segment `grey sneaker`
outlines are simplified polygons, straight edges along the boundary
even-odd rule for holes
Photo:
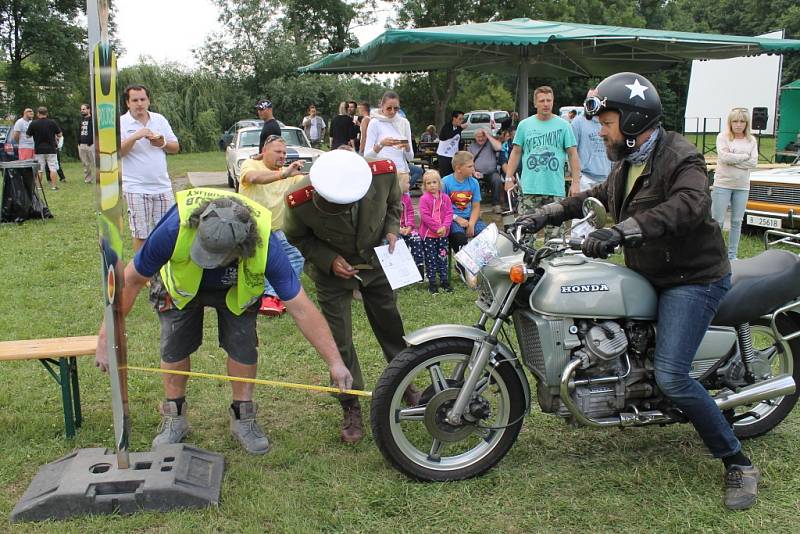
[[[237,419],[232,407],[229,408],[230,418],[230,428],[233,435],[242,445],[247,452],[251,454],[266,454],[270,448],[270,442],[266,435],[256,421],[255,417],[258,409],[256,402],[242,402],[239,406],[240,417]]]
[[[748,466],[732,465],[727,470],[725,474],[725,505],[728,509],[735,510],[744,510],[753,506],[757,499],[757,495],[758,483],[761,477],[760,472],[756,466]]]
[[[152,445],[154,449],[160,445],[180,443],[185,438],[189,431],[189,426],[186,414],[188,405],[184,402],[182,415],[178,415],[177,403],[170,401],[163,401],[160,407],[160,411],[162,415],[162,420],[159,428],[159,432],[153,440]]]

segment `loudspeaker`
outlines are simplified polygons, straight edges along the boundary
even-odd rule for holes
[[[768,118],[768,108],[764,107],[753,107],[752,113],[751,130],[766,130],[767,126]]]

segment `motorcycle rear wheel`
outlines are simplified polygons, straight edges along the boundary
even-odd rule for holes
[[[483,413],[477,423],[451,427],[443,418],[458,392],[464,376],[459,372],[470,373],[466,366],[473,348],[473,341],[465,339],[448,338],[405,349],[392,360],[381,376],[373,393],[371,419],[373,436],[380,451],[390,464],[411,478],[422,481],[454,481],[478,476],[489,470],[505,456],[517,438],[522,426],[526,404],[525,391],[510,362],[485,369],[479,382],[483,388],[474,405],[473,413]],[[420,404],[416,407],[404,405],[403,394],[411,383],[424,392]]]
[[[784,342],[779,341],[772,330],[769,321],[760,319],[751,323],[751,330],[753,338],[753,347],[756,352],[768,350],[776,346],[780,348],[770,359],[772,375],[789,374],[794,378],[797,388],[794,394],[758,403],[754,405],[740,407],[736,409],[736,414],[751,412],[758,415],[745,418],[734,423],[734,434],[741,439],[753,438],[765,434],[781,423],[792,410],[800,395],[800,338]],[[780,316],[777,322],[780,331],[785,335],[798,329],[795,317]]]

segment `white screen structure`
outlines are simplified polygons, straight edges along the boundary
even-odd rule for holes
[[[761,132],[766,135],[775,135],[775,119],[782,61],[782,55],[764,55],[719,60],[693,61],[685,114],[685,133],[703,132],[705,118],[705,131],[711,133],[718,132],[725,127],[728,113],[734,107],[746,107],[751,117],[753,107],[765,107],[768,111],[767,128]],[[757,36],[771,38],[783,38],[784,32],[782,30]]]

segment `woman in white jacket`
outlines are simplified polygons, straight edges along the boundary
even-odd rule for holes
[[[757,143],[751,132],[749,114],[747,108],[733,108],[729,114],[726,129],[717,136],[716,145],[718,160],[714,178],[714,187],[712,193],[712,216],[721,228],[729,205],[731,212],[731,227],[729,235],[728,254],[730,260],[736,259],[741,232],[742,222],[749,193],[750,170],[756,167],[758,159]]]
[[[395,163],[398,177],[401,187],[409,181],[409,169],[408,162],[415,158],[411,142],[412,136],[410,124],[408,120],[398,114],[400,107],[399,95],[393,91],[386,91],[383,96],[380,105],[380,112],[371,118],[367,130],[364,155],[369,158],[389,159]]]

